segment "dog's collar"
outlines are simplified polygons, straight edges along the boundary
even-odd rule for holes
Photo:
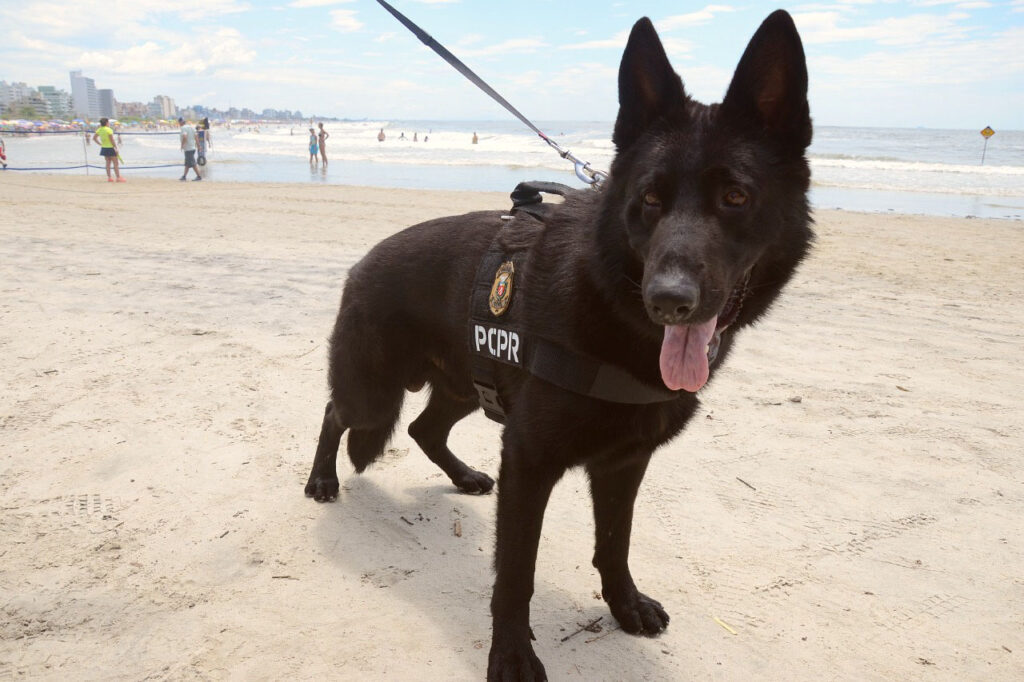
[[[744,274],[731,293],[719,316],[719,321],[713,334],[708,350],[708,357],[709,365],[713,365],[717,359],[723,333],[736,321],[750,292],[749,283],[754,266],[750,266]]]

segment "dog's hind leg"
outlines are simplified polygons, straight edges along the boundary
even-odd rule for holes
[[[624,631],[634,634],[654,635],[664,630],[670,619],[659,602],[638,591],[633,581],[628,565],[628,558],[634,503],[651,454],[646,452],[624,463],[617,462],[587,465],[594,508],[596,541],[593,563],[600,573],[602,584],[602,595]]]
[[[339,481],[336,470],[337,454],[341,437],[346,429],[339,421],[332,402],[328,402],[326,407],[316,452],[311,472],[305,488],[305,496],[314,498],[318,502],[332,501],[337,498],[339,487]]]
[[[432,462],[436,464],[444,471],[459,490],[466,493],[486,493],[492,490],[495,482],[491,477],[468,466],[452,453],[447,444],[448,437],[453,425],[479,407],[476,397],[465,399],[455,397],[438,387],[433,387],[426,409],[409,426],[408,432]]]

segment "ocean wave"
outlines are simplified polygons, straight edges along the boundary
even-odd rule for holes
[[[809,159],[813,168],[837,168],[867,170],[898,171],[922,173],[948,173],[978,175],[991,175],[1024,176],[1024,166],[952,164],[902,161],[896,159],[866,158],[838,155],[829,155],[825,156],[811,156]]]

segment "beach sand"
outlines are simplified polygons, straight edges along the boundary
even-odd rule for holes
[[[137,179],[115,186],[98,177],[0,177],[0,368],[0,679],[483,679],[487,661],[495,496],[460,496],[404,432],[424,396],[409,396],[398,433],[382,461],[358,478],[341,462],[342,494],[335,504],[319,505],[302,496],[326,400],[326,345],[346,271],[378,240],[407,225],[441,215],[508,206],[507,195],[374,189],[336,186],[219,184]],[[638,500],[630,564],[639,587],[662,602],[673,618],[665,634],[650,640],[614,631],[591,560],[593,528],[585,477],[573,471],[556,488],[546,518],[531,609],[536,648],[553,680],[752,680],[1020,679],[1024,664],[1024,466],[1024,331],[1024,226],[1019,222],[820,212],[816,249],[770,316],[740,336],[726,366],[702,393],[703,407],[684,434],[656,454]],[[477,413],[455,427],[451,447],[471,464],[497,475],[500,429]],[[601,615],[600,630],[563,638]]]

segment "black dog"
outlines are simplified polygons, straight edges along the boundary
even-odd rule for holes
[[[804,154],[811,138],[805,57],[790,15],[778,10],[767,18],[749,43],[722,104],[706,106],[687,97],[649,19],[635,23],[618,73],[620,108],[613,132],[617,155],[602,191],[574,191],[539,220],[521,214],[504,227],[499,213],[482,212],[424,222],[380,242],[350,273],[331,340],[329,377],[331,392],[306,493],[320,502],[337,498],[336,458],[340,437],[348,429],[348,454],[358,473],[378,458],[393,432],[406,391],[432,385],[428,406],[409,426],[409,434],[462,492],[489,492],[494,480],[462,463],[446,446],[451,426],[480,406],[470,368],[483,361],[492,381],[490,402],[505,412],[498,503],[489,679],[545,680],[545,670],[532,650],[529,610],[542,518],[552,487],[569,467],[584,465],[589,476],[596,526],[594,564],[600,573],[604,598],[624,631],[648,635],[660,633],[670,620],[660,603],[637,590],[627,564],[634,499],[653,451],[680,432],[699,404],[695,394],[730,349],[735,331],[765,314],[806,253],[812,239],[807,198],[810,172]],[[470,324],[469,302],[481,270],[494,241],[500,253],[515,254],[515,274],[490,289],[494,325]]]

